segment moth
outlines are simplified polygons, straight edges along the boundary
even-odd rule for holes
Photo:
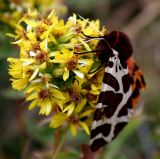
[[[128,37],[125,33],[117,31],[113,31],[99,38],[103,39],[99,41],[96,50],[92,50],[95,51],[102,65],[105,65],[104,77],[103,78],[101,90],[98,101],[93,121],[91,130],[90,143],[90,147],[93,152],[97,150],[106,144],[112,141],[120,133],[130,120],[133,114],[135,108],[138,103],[140,96],[140,91],[145,88],[145,83],[143,75],[141,70],[136,63],[132,56],[133,49],[130,41]],[[90,37],[86,35],[88,38]]]

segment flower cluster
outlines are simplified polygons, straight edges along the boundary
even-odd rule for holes
[[[104,34],[105,28],[100,29],[99,21],[89,21],[82,18],[81,19],[74,15],[68,19],[66,23],[62,19],[60,20],[53,10],[45,19],[36,12],[29,13],[22,18],[16,26],[16,35],[11,35],[16,41],[12,42],[20,47],[20,58],[7,58],[10,63],[9,68],[9,74],[11,75],[12,87],[17,90],[24,90],[26,98],[26,101],[30,102],[29,108],[30,110],[36,107],[39,107],[39,113],[43,115],[49,115],[53,116],[50,124],[54,129],[60,126],[69,124],[73,135],[76,135],[77,127],[82,128],[89,134],[90,119],[94,112],[98,96],[100,92],[104,69],[99,69],[100,62],[95,53],[83,53],[95,50],[98,42],[98,39],[90,39],[84,35],[93,36],[99,36]]]
[[[7,0],[4,0],[0,1],[0,21],[4,22],[15,28],[15,25],[20,19],[23,15],[24,14],[26,13],[28,9],[32,9],[31,10],[36,8],[37,10],[41,12],[41,14],[45,15],[50,11],[53,9],[55,9],[58,14],[61,15],[65,14],[67,11],[67,7],[64,5],[62,0],[44,0],[46,1],[40,0],[13,0],[5,1]]]

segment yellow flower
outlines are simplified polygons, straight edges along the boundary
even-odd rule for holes
[[[94,111],[94,109],[84,109],[84,105],[85,107],[86,105],[87,100],[85,99],[80,103],[78,104],[72,113],[73,114],[63,113],[63,112],[58,114],[54,114],[52,119],[51,120],[50,126],[54,128],[56,128],[63,125],[64,124],[70,124],[70,127],[72,135],[75,136],[77,133],[77,128],[81,127],[81,129],[82,127],[89,136],[90,132],[90,131],[88,126],[86,122],[86,121],[81,120],[84,119],[84,118],[92,115]],[[71,105],[69,106],[71,107]],[[71,110],[71,108],[69,109]]]
[[[79,127],[81,127],[87,132],[85,133],[89,134],[89,129],[86,123],[87,122],[80,119],[82,119],[89,116],[94,112],[94,108],[89,108],[87,103],[87,99],[82,97],[82,95],[81,90],[82,92],[81,84],[76,81],[75,81],[73,85],[72,89],[69,89],[68,92],[70,99],[65,105],[64,103],[64,109],[60,112],[59,113],[54,115],[51,121],[51,126],[55,128],[56,128],[62,125],[66,122],[70,124],[70,128],[73,135],[75,136],[77,131],[78,126]]]
[[[73,16],[72,16],[68,19],[68,23],[71,23],[74,27],[75,33],[77,34],[81,34],[83,32],[84,34],[92,37],[92,36],[96,37],[101,36],[103,36],[106,31],[106,27],[105,29],[104,26],[100,32],[100,24],[99,20],[95,21],[89,21],[88,19],[84,19],[84,18],[80,16],[80,19],[77,19],[77,17],[74,13]],[[98,41],[97,39],[89,39],[83,36],[79,36],[77,37],[79,42],[79,43],[76,44],[83,46],[87,51],[95,50],[95,46],[97,45]]]
[[[11,79],[12,83],[12,87],[15,89],[20,90],[24,89],[28,83],[29,79],[31,75],[31,71],[28,66],[24,66],[22,62],[18,59],[12,58],[8,58],[9,63],[10,61],[9,69],[9,73],[13,78]]]
[[[75,55],[74,55],[73,51],[70,51],[66,49],[61,50],[61,53],[58,54],[58,53],[53,57],[56,57],[52,60],[50,60],[54,63],[59,63],[63,65],[64,71],[63,76],[63,80],[66,81],[69,77],[69,72],[71,71],[75,73],[78,77],[83,78],[84,78],[84,74],[85,74],[89,71],[89,67],[87,70],[87,67],[85,69],[85,66],[91,66],[93,62],[93,60],[89,59],[80,59]]]
[[[34,107],[39,106],[40,108],[39,114],[49,115],[51,113],[52,109],[54,109],[56,108],[58,104],[63,103],[61,102],[66,100],[66,99],[62,92],[61,92],[57,89],[53,87],[47,87],[44,85],[40,83],[34,83],[36,84],[31,84],[26,90],[25,92],[27,96],[26,101],[32,101],[30,105],[29,106],[29,110],[32,110]],[[59,105],[60,107],[62,106],[60,105]],[[63,101],[60,101],[61,100]]]
[[[30,12],[23,17],[16,26],[16,35],[10,35],[16,39],[14,43],[20,47],[20,54],[19,58],[9,58],[8,60],[10,63],[9,73],[11,76],[12,84],[13,88],[20,90],[25,88],[26,100],[30,102],[29,109],[30,110],[36,107],[40,107],[39,114],[47,115],[54,114],[50,125],[55,128],[64,125],[69,125],[73,135],[76,135],[78,128],[83,128],[88,135],[91,123],[87,123],[93,116],[97,102],[98,96],[100,92],[104,69],[100,69],[98,67],[101,63],[95,53],[80,54],[87,51],[95,50],[99,40],[86,38],[85,34],[91,36],[99,36],[104,34],[105,29],[100,29],[99,21],[90,21],[83,18],[79,19],[74,15],[65,23],[63,19],[59,19],[54,10],[45,18],[43,18],[36,12]]]

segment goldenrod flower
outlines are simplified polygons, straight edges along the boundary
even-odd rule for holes
[[[12,58],[8,58],[9,63],[10,61],[9,70],[9,74],[14,78],[11,78],[12,83],[12,87],[15,89],[20,90],[24,89],[28,83],[29,79],[31,75],[31,71],[28,66],[24,66],[22,62],[18,59]]]
[[[84,36],[84,34],[91,36],[99,36],[104,33],[105,29],[100,30],[100,26],[99,21],[90,21],[83,19],[78,19],[76,15],[72,15],[65,24],[64,19],[59,19],[54,10],[45,18],[40,17],[37,11],[34,12],[30,12],[22,18],[16,26],[15,35],[10,35],[15,38],[14,44],[18,45],[20,49],[20,56],[17,58],[9,58],[8,60],[10,63],[9,73],[11,77],[13,89],[24,90],[26,97],[26,101],[30,101],[29,110],[39,106],[39,113],[45,115],[53,115],[51,122],[51,126],[55,128],[68,124],[69,124],[73,135],[76,135],[78,128],[83,128],[89,135],[89,128],[91,123],[88,123],[88,119],[92,118],[100,91],[104,69],[98,69],[99,63],[95,53],[83,54],[78,53],[95,50],[99,39],[89,39]]]
[[[87,102],[86,98],[85,100],[84,98],[82,102],[78,104],[72,113],[66,113],[64,111],[61,113],[57,114],[56,113],[53,117],[51,121],[51,127],[56,128],[64,124],[70,124],[70,128],[73,136],[75,136],[77,133],[77,128],[81,127],[82,128],[84,129],[87,134],[90,134],[89,128],[86,122],[86,121],[81,120],[84,118],[92,115],[94,111],[94,109],[84,109],[85,106]],[[68,112],[70,112],[72,109],[73,111],[73,105],[69,105],[71,106],[68,106],[69,110]]]
[[[94,111],[94,108],[91,109],[89,106],[89,103],[87,103],[87,98],[83,97],[84,93],[83,95],[82,86],[82,82],[78,83],[76,80],[73,85],[72,89],[69,89],[68,92],[70,99],[67,103],[70,103],[63,106],[65,107],[59,114],[55,114],[52,119],[51,122],[51,126],[55,128],[56,128],[64,124],[70,123],[70,128],[73,136],[75,136],[77,131],[78,126],[79,127],[83,128],[86,132],[88,134],[90,133],[89,130],[90,125],[88,126],[86,121],[80,120],[86,117],[91,116]]]
[[[90,66],[90,68],[93,62],[93,60],[89,59],[81,59],[77,56],[73,54],[75,53],[72,51],[66,50],[68,49],[64,49],[62,50],[61,51],[61,55],[60,53],[55,55],[53,60],[51,61],[54,63],[58,63],[62,64],[63,68],[64,68],[63,79],[65,82],[69,77],[69,72],[71,71],[75,73],[78,77],[83,78],[84,78],[84,74],[88,73],[89,69],[90,69],[89,67],[87,68],[86,66]]]
[[[53,87],[47,87],[44,85],[40,83],[34,83],[36,84],[31,84],[26,90],[25,92],[27,96],[26,101],[28,101],[32,100],[31,104],[29,106],[30,111],[32,109],[36,106],[39,106],[40,108],[40,112],[38,113],[48,115],[51,113],[52,109],[55,109],[59,103],[60,100],[66,100],[66,99],[62,92],[61,92],[57,89]],[[61,108],[61,105],[60,106]]]

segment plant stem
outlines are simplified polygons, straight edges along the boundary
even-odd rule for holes
[[[56,150],[55,150],[51,159],[56,159],[57,156],[61,149],[63,145],[65,140],[66,134],[68,131],[67,132],[68,128],[64,128],[66,129],[63,129],[62,133],[61,131],[62,134],[60,138],[60,140],[56,148]]]

